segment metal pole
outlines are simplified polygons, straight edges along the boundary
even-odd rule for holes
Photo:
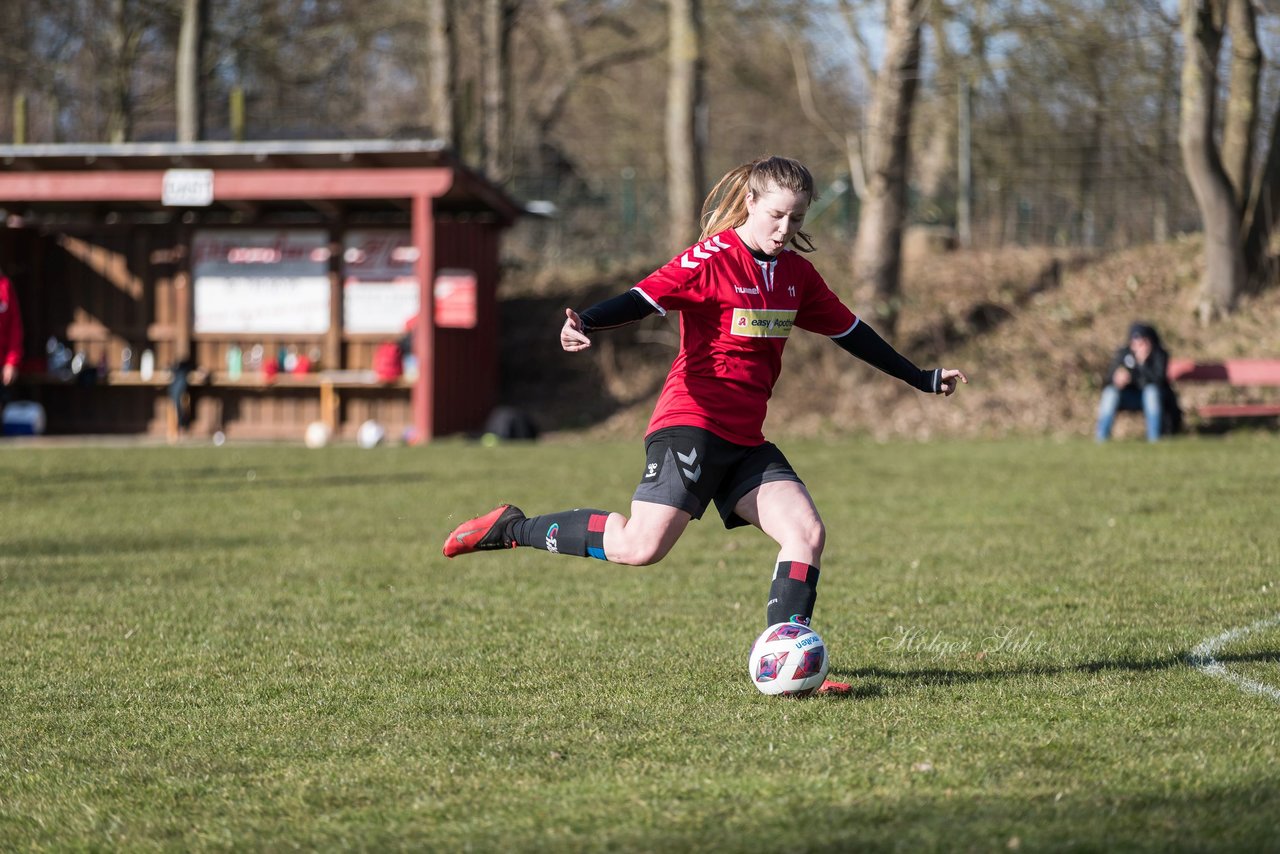
[[[958,140],[957,163],[958,170],[957,207],[957,234],[959,245],[963,248],[970,248],[972,243],[972,175],[971,98],[971,87],[967,75],[961,75],[958,84]]]

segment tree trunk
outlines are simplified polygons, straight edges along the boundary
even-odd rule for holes
[[[922,11],[927,0],[891,0],[882,66],[875,82],[865,147],[868,162],[866,192],[862,205],[853,259],[860,303],[867,308],[872,321],[888,337],[895,331],[900,305],[902,239],[907,213],[907,183],[910,127],[920,68]]]
[[[458,143],[454,115],[456,97],[455,60],[453,29],[452,0],[427,0],[427,36],[426,40],[429,86],[427,102],[428,110],[427,123],[436,138],[442,140],[451,148],[456,148]]]
[[[1090,126],[1086,144],[1084,148],[1079,178],[1080,207],[1079,212],[1079,240],[1081,245],[1088,249],[1094,249],[1098,245],[1096,222],[1097,192],[1097,173],[1103,158],[1104,124],[1103,118],[1105,106],[1102,100],[1103,94],[1099,92],[1098,107],[1093,110],[1089,118]]]
[[[1268,248],[1277,223],[1280,219],[1280,123],[1280,107],[1274,116],[1263,168],[1248,193],[1243,193],[1245,212],[1242,226],[1245,236],[1243,254],[1248,280],[1245,285],[1258,288],[1275,279],[1275,265]],[[1237,4],[1246,7],[1238,13],[1234,5],[1232,11],[1240,15],[1248,15],[1248,22],[1256,26],[1256,15],[1248,2]],[[1255,38],[1253,44],[1255,60],[1259,54]],[[1234,98],[1235,78],[1233,65],[1232,92]],[[1233,30],[1233,43],[1238,36]],[[1236,18],[1232,17],[1231,22],[1235,27]],[[1256,80],[1254,94],[1256,100]]]
[[[1182,96],[1179,139],[1184,165],[1205,227],[1205,266],[1201,283],[1198,309],[1202,323],[1207,323],[1232,310],[1245,282],[1240,225],[1234,193],[1214,143],[1215,70],[1223,33],[1221,9],[1200,0],[1182,0],[1182,27],[1185,52],[1181,78]]]
[[[1246,235],[1243,252],[1249,285],[1259,290],[1266,282],[1274,280],[1274,263],[1268,250],[1271,239],[1280,220],[1280,107],[1273,118],[1266,160],[1250,198],[1250,205],[1243,226]]]
[[[500,182],[506,179],[506,165],[508,161],[506,138],[509,125],[510,59],[510,37],[515,10],[511,0],[485,0],[483,10],[483,39],[484,43],[483,70],[483,130],[484,170],[491,181]]]
[[[1237,211],[1242,216],[1249,203],[1255,132],[1258,124],[1258,97],[1261,68],[1261,52],[1257,43],[1256,17],[1250,0],[1228,0],[1227,27],[1231,43],[1230,79],[1224,121],[1222,148],[1223,166],[1235,195]]]
[[[667,175],[669,216],[669,240],[673,251],[696,240],[700,233],[700,208],[704,189],[703,154],[706,144],[705,130],[700,127],[699,114],[704,111],[701,0],[669,0],[669,70],[666,129]]]
[[[973,246],[972,230],[972,208],[973,200],[972,177],[972,85],[967,75],[960,74],[957,93],[957,189],[956,220],[958,246],[967,249]]]
[[[133,110],[131,84],[136,38],[129,25],[129,10],[127,0],[112,0],[110,8],[111,19],[108,25],[109,66],[106,70],[106,105],[107,111],[105,133],[108,141],[114,143],[126,142],[132,137],[133,125]]]
[[[1171,178],[1177,173],[1175,165],[1168,156],[1177,133],[1176,128],[1177,106],[1174,93],[1167,91],[1160,91],[1154,126],[1153,149],[1156,153],[1158,166],[1155,180],[1147,192],[1153,199],[1152,222],[1152,240],[1158,244],[1169,240],[1169,210],[1173,182]],[[1161,40],[1160,80],[1173,80],[1177,67],[1177,48],[1175,40],[1171,34]]]
[[[203,137],[203,112],[202,59],[207,9],[207,0],[183,0],[183,5],[176,59],[175,101],[176,105],[176,133],[178,142],[191,142]]]

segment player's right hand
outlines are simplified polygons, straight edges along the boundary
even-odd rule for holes
[[[590,348],[591,342],[589,338],[583,331],[583,325],[578,313],[566,307],[566,319],[560,334],[560,342],[563,349],[569,352],[578,352]]]

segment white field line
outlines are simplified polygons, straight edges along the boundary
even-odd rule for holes
[[[1223,646],[1238,640],[1258,631],[1280,625],[1280,613],[1247,626],[1230,630],[1201,642],[1191,652],[1188,657],[1188,662],[1205,674],[1228,681],[1247,693],[1256,694],[1280,703],[1280,688],[1265,684],[1232,672],[1214,657]]]

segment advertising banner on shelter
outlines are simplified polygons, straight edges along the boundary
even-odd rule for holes
[[[418,280],[414,269],[419,255],[408,230],[356,230],[348,233],[344,243],[343,270],[344,328],[348,333],[397,334],[408,331],[411,321],[418,316],[420,305]],[[435,325],[446,328],[475,328],[477,321],[477,279],[474,271],[462,269],[440,269],[434,279]]]
[[[434,286],[435,312],[436,326],[448,328],[475,328],[477,324],[477,279],[474,271],[462,269],[442,269],[437,274]]]
[[[326,230],[262,229],[231,230],[210,229],[197,231],[193,238],[194,324],[195,333],[242,333],[319,334],[328,331],[330,317],[329,238]]]
[[[354,230],[347,233],[344,242],[343,267],[343,319],[345,332],[367,334],[399,334],[405,332],[409,323],[419,312],[419,288],[415,270],[418,252],[407,229],[399,230],[382,229],[378,230]]]

